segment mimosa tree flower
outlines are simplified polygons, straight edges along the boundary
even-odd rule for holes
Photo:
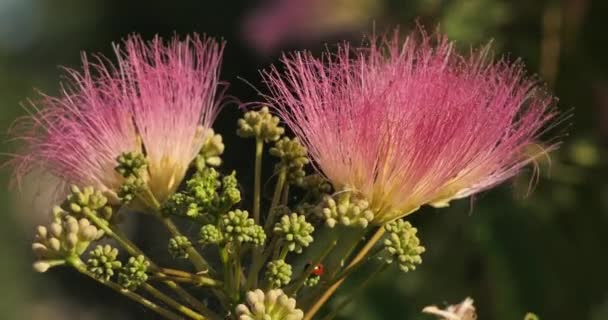
[[[117,60],[114,64],[102,56],[94,56],[94,63],[83,53],[83,71],[67,69],[68,82],[61,88],[58,98],[45,95],[38,101],[32,102],[30,115],[16,123],[16,139],[24,141],[26,146],[13,158],[18,178],[39,166],[63,179],[67,184],[90,185],[108,194],[113,201],[117,201],[117,191],[125,179],[115,169],[118,157],[127,152],[144,154],[147,161],[146,184],[157,199],[162,202],[177,188],[191,162],[198,154],[206,139],[219,108],[218,75],[223,46],[212,39],[194,35],[181,40],[176,37],[166,43],[158,36],[147,43],[135,34],[114,47]]]
[[[281,71],[275,67],[261,73],[271,92],[267,98],[271,105],[308,149],[316,167],[332,183],[340,199],[347,192],[367,201],[374,215],[370,222],[380,224],[405,216],[426,204],[438,207],[447,206],[451,200],[467,197],[503,182],[555,146],[550,144],[543,148],[537,141],[555,115],[553,98],[542,90],[536,81],[526,77],[521,62],[509,63],[504,59],[492,61],[488,46],[464,56],[457,53],[452,42],[440,35],[432,39],[422,30],[400,42],[397,32],[383,39],[372,38],[369,47],[352,49],[346,44],[339,45],[337,53],[326,53],[320,59],[307,52],[297,52],[283,57]]]

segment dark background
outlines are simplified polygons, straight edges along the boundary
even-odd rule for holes
[[[282,50],[306,48],[316,51],[341,39],[360,41],[362,32],[381,31],[400,25],[404,32],[415,26],[416,19],[432,30],[438,25],[464,49],[493,39],[497,53],[522,58],[531,74],[538,74],[560,99],[559,108],[572,115],[562,125],[568,133],[560,150],[552,154],[551,165],[543,164],[543,177],[531,195],[527,195],[529,174],[470,200],[461,200],[446,210],[425,209],[411,216],[427,249],[422,267],[405,275],[393,270],[376,279],[367,292],[342,312],[342,319],[431,319],[419,314],[423,305],[455,303],[467,296],[474,297],[481,319],[522,319],[526,311],[534,311],[544,319],[608,319],[608,189],[607,174],[608,102],[608,2],[599,0],[528,1],[524,0],[324,0],[280,1],[296,11],[267,9],[266,16],[253,23],[252,12],[263,2],[249,1],[0,0],[0,128],[4,133],[17,116],[25,114],[19,103],[36,96],[35,87],[52,94],[58,91],[59,64],[78,68],[80,51],[111,53],[111,43],[134,31],[146,37],[197,32],[227,39],[221,78],[232,83],[228,93],[245,101],[259,100],[255,90],[238,76],[263,90],[257,70],[276,62]],[[30,248],[34,225],[45,222],[49,209],[39,207],[45,196],[34,185],[19,193],[6,187],[0,195],[2,220],[0,224],[0,319],[153,319],[153,315],[124,299],[66,270],[58,269],[43,275],[32,272]],[[237,168],[244,184],[251,180],[248,171],[254,158],[251,142],[235,138],[235,120],[239,113],[235,106],[227,106],[216,125],[227,141],[226,168]],[[131,228],[153,250],[162,251],[162,245],[145,239],[155,235],[156,227],[143,223]],[[0,185],[8,186],[10,170],[0,170]],[[3,144],[0,152],[10,152],[14,146]]]

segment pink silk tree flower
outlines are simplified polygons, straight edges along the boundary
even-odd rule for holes
[[[223,46],[208,38],[202,38],[196,35],[181,40],[176,37],[166,43],[158,36],[146,43],[139,36],[134,35],[114,47],[118,62],[114,64],[104,57],[96,56],[94,64],[83,54],[83,72],[66,69],[69,81],[61,90],[58,97],[43,95],[39,101],[31,103],[30,115],[18,121],[15,126],[15,139],[25,142],[25,146],[11,161],[16,167],[17,179],[39,167],[61,178],[67,184],[90,185],[100,189],[116,201],[117,191],[125,179],[113,169],[117,166],[117,157],[126,152],[144,153],[148,161],[146,177],[148,187],[159,201],[165,200],[177,187],[206,140],[206,135],[219,111],[218,76]]]
[[[338,193],[350,192],[366,200],[374,215],[370,222],[380,224],[402,217],[415,211],[422,205],[445,206],[452,200],[466,197],[495,186],[513,176],[525,166],[555,147],[555,143],[543,149],[537,140],[557,114],[553,110],[555,100],[538,86],[537,82],[526,77],[521,63],[509,63],[505,60],[491,61],[488,46],[466,56],[456,53],[453,43],[440,35],[433,39],[422,30],[400,42],[397,32],[383,39],[372,38],[368,47],[351,49],[348,44],[340,45],[336,54],[327,53],[319,60],[306,51],[284,56],[281,71],[275,67],[261,73],[271,92],[266,99],[307,147],[316,167],[334,186]]]

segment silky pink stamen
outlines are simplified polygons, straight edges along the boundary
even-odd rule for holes
[[[446,37],[438,36],[435,41],[421,31],[401,42],[396,34],[383,40],[371,39],[370,47],[353,49],[346,44],[340,45],[337,54],[326,53],[321,60],[306,52],[298,52],[283,57],[283,72],[274,67],[262,74],[270,89],[269,101],[277,112],[307,146],[316,166],[337,188],[359,192],[370,200],[377,213],[376,222],[389,221],[427,204],[442,206],[452,199],[465,197],[494,186],[511,177],[539,154],[530,155],[529,150],[555,114],[552,110],[554,99],[543,92],[534,81],[525,77],[522,64],[500,60],[492,63],[486,47],[467,56],[458,54]]]
[[[176,37],[166,44],[159,36],[146,43],[137,34],[127,38],[122,45],[115,45],[115,51],[118,62],[114,64],[104,57],[96,56],[93,63],[83,54],[83,72],[67,69],[68,81],[57,97],[42,95],[41,99],[30,104],[29,116],[17,121],[13,129],[15,139],[25,142],[25,147],[11,160],[16,168],[17,179],[38,167],[51,172],[71,184],[94,186],[109,193],[114,193],[122,183],[122,177],[115,172],[116,158],[124,152],[144,152],[149,161],[149,185],[160,201],[175,189],[183,177],[189,165],[204,143],[203,132],[211,126],[217,115],[222,91],[218,92],[219,81],[218,76],[223,46],[208,38],[202,38],[196,35],[181,40]]]

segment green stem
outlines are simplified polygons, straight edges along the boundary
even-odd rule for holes
[[[259,138],[256,138],[256,145],[254,177],[254,188],[253,211],[253,217],[256,224],[260,224],[260,209],[261,187],[262,164],[263,154],[263,139]],[[248,289],[252,286],[257,288],[258,280],[258,276],[260,261],[261,250],[258,248],[253,248],[252,253],[253,259],[247,278],[246,285]]]
[[[336,282],[341,281],[350,275],[355,271],[362,265],[371,259],[375,256],[380,252],[381,252],[383,248],[378,248],[378,249],[366,256],[366,258],[360,260],[354,264],[350,265],[342,270],[334,277],[330,283],[325,286],[330,287],[336,283]]]
[[[224,283],[224,291],[229,295],[230,295],[230,291],[233,286],[232,283],[232,265],[230,262],[228,248],[225,246],[220,248],[219,253],[221,262],[223,267]]]
[[[331,252],[338,243],[337,239],[333,238],[327,247],[322,251],[320,255],[319,255],[313,259],[297,281],[292,287],[286,290],[289,296],[296,295],[299,290],[303,285],[307,278],[311,275],[314,270],[315,266],[325,259]]]
[[[332,310],[329,314],[322,318],[322,320],[331,320],[335,318],[349,303],[353,301],[355,297],[363,291],[376,276],[382,272],[387,268],[388,264],[382,263],[361,283],[360,283],[358,287],[353,290],[349,291],[349,295],[336,307]]]
[[[282,194],[282,197],[281,204],[286,206],[288,204],[289,196],[288,198],[289,194],[290,185],[288,184],[286,184]]]
[[[288,252],[289,254],[289,248],[287,246],[283,246],[281,249],[280,255],[279,256],[279,260],[285,260],[285,257],[286,259]]]
[[[192,319],[197,320],[206,320],[207,318],[202,315],[183,305],[163,293],[149,284],[145,282],[142,286],[142,288],[155,297],[169,306],[180,312],[186,316]]]
[[[144,196],[139,198],[145,199],[149,206],[153,209],[157,216],[169,231],[173,237],[184,237],[177,227],[169,217],[165,217],[160,213],[161,205],[147,185],[143,190]],[[196,249],[192,246],[190,246],[185,250],[188,254],[188,258],[198,272],[205,271],[209,271],[209,265]]]
[[[123,295],[153,311],[157,313],[167,319],[174,320],[181,320],[182,318],[177,314],[169,310],[164,308],[149,300],[133,292],[128,290],[124,290],[121,286],[113,282],[109,281],[103,281],[98,279],[91,273],[87,269],[85,264],[77,257],[76,257],[69,260],[68,263],[72,266],[79,272],[87,276],[101,284],[112,289],[117,292]]]
[[[188,254],[188,258],[198,272],[205,272],[210,271],[209,265],[198,251],[193,246],[189,246],[186,250]],[[171,219],[167,217],[163,217],[159,214],[158,216],[161,221],[169,231],[173,237],[183,237],[183,235]]]
[[[262,166],[263,150],[263,139],[257,138],[256,141],[255,165],[254,186],[253,212],[254,220],[258,225],[260,221],[260,205],[261,183]]]
[[[337,281],[326,290],[323,293],[319,299],[315,301],[311,308],[307,311],[305,315],[304,320],[311,320],[313,317],[327,301],[333,294],[342,283],[345,280],[343,279]],[[376,232],[368,241],[364,246],[353,259],[350,263],[347,268],[349,268],[355,265],[366,256],[376,243],[381,239],[385,232],[385,228],[381,226]]]
[[[269,257],[271,252],[273,251],[273,247],[278,243],[278,237],[272,237],[272,240],[263,252],[255,251],[254,252],[253,259],[249,272],[248,277],[246,284],[246,289],[250,290],[257,287],[258,283],[258,275],[260,270],[266,261]]]
[[[109,226],[107,221],[101,219],[94,214],[84,210],[85,217],[91,221],[99,228],[103,230],[105,234],[109,236],[115,240],[130,254],[134,256],[143,255],[142,251],[140,250],[134,245],[125,237],[116,233],[114,229],[110,226]]]
[[[222,285],[222,282],[206,276],[197,274],[193,274],[185,271],[173,269],[165,268],[159,268],[159,272],[154,275],[161,279],[171,279],[180,282],[188,282],[198,286],[218,287]]]
[[[267,218],[265,223],[264,228],[268,235],[271,230],[273,224],[276,212],[275,208],[277,207],[280,201],[281,196],[284,184],[287,176],[287,172],[285,167],[281,167],[277,180],[271,204]]]
[[[241,250],[240,245],[236,244],[234,250],[233,254],[234,262],[234,269],[232,274],[234,287],[233,290],[233,294],[232,298],[234,302],[239,301],[240,297],[241,275],[241,267],[240,252]]]
[[[93,214],[85,214],[86,217],[93,222],[96,226],[100,228],[109,236],[119,243],[130,255],[135,256],[143,255],[150,263],[150,267],[152,271],[159,269],[159,267],[150,259],[134,244],[124,235],[120,229],[110,226],[104,221],[95,215]],[[208,314],[212,312],[198,300],[176,283],[172,281],[165,281],[165,284],[169,287],[188,303],[194,307],[200,312],[206,313]]]
[[[161,207],[161,203],[158,201],[148,185],[146,185],[143,189],[143,191],[144,195],[139,197],[143,201],[150,207],[156,211],[160,211]]]
[[[183,235],[169,217],[163,217],[160,211],[161,205],[149,188],[147,186],[144,190],[145,194],[150,200],[152,203],[151,207],[154,211],[156,215],[170,232],[173,237],[183,237]],[[212,274],[215,273],[213,269],[196,249],[194,246],[189,246],[186,251],[188,254],[188,258],[198,272],[208,272]],[[225,307],[226,300],[223,292],[219,290],[212,290]],[[199,301],[198,305],[202,305]],[[210,310],[206,313],[209,314]],[[206,307],[205,310],[209,310]]]
[[[221,320],[222,318],[203,304],[203,303],[193,296],[187,291],[183,289],[180,285],[173,281],[165,280],[164,283],[171,289],[181,298],[189,304],[196,310],[202,314],[213,320]]]
[[[163,282],[189,304],[197,310],[197,311],[207,315],[212,318],[214,313],[209,309],[205,305],[175,282],[168,279]],[[151,270],[153,271],[162,269],[152,261],[123,234],[120,230],[116,228],[112,228],[116,240],[120,239],[126,245],[125,247],[130,254],[135,256],[139,255],[143,255],[150,263]],[[209,279],[214,281],[212,278],[207,278]]]
[[[51,267],[61,266],[67,264],[67,261],[63,259],[59,259],[55,260],[44,260],[40,261],[43,262],[47,264]]]

